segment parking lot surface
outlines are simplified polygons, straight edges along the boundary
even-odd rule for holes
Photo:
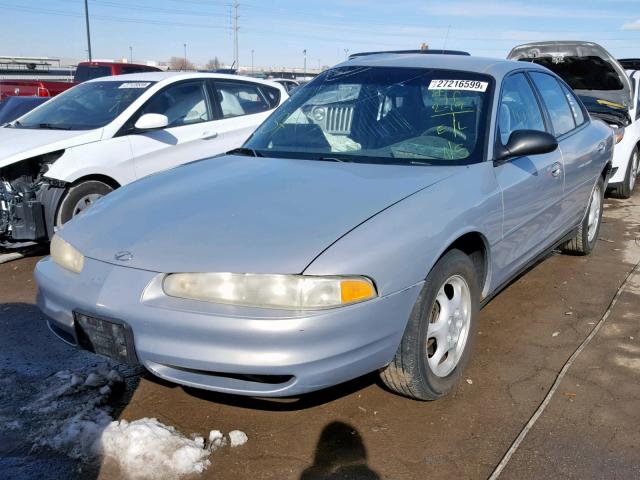
[[[640,470],[640,322],[640,268],[633,270],[640,260],[640,192],[628,201],[608,200],[598,245],[592,257],[574,257],[554,254],[530,270],[494,299],[481,313],[479,337],[463,381],[451,397],[427,404],[402,398],[385,390],[373,375],[296,399],[266,400],[223,395],[171,385],[144,373],[128,382],[128,390],[113,414],[128,421],[152,416],[186,434],[239,429],[247,433],[249,441],[241,447],[221,449],[211,454],[211,466],[197,478],[236,479],[306,479],[339,478],[370,479],[463,478],[484,479],[491,473],[544,398],[566,361],[602,318],[625,279],[629,278],[602,328],[575,361],[548,406],[511,459],[500,478],[640,478]],[[30,274],[38,256],[0,264],[0,368],[5,376],[16,375],[31,382],[43,381],[57,371],[94,361],[94,357],[67,347],[50,335],[34,303],[36,290]],[[79,472],[77,462],[54,455],[33,456],[29,447],[37,439],[5,434],[0,439],[0,469],[9,472],[9,478],[87,478],[114,479],[123,477],[114,462],[107,460]],[[5,421],[12,415],[21,416],[6,392],[0,395],[0,417]],[[18,358],[24,371],[15,371]]]

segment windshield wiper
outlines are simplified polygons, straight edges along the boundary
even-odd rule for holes
[[[36,126],[41,129],[64,130],[71,130],[71,127],[60,125],[49,123],[40,123]]]
[[[245,147],[240,147],[226,152],[226,154],[231,155],[238,155],[258,157],[263,157],[265,156],[261,153],[254,149],[249,148]]]

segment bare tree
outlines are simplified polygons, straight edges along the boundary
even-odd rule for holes
[[[206,69],[211,70],[215,70],[220,68],[221,64],[217,56],[212,59],[210,59],[208,63],[206,65]]]
[[[172,56],[168,63],[170,70],[195,70],[195,65],[187,59],[185,65],[185,58],[183,57]]]

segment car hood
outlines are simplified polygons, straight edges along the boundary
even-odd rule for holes
[[[342,236],[382,210],[416,192],[458,172],[467,167],[395,166],[285,159],[226,156],[200,161],[147,177],[113,192],[64,226],[59,234],[89,258],[125,266],[159,272],[301,273],[321,252]],[[117,252],[126,252],[127,261],[119,262],[114,258]],[[372,237],[371,242],[385,241]]]
[[[606,100],[624,105],[628,108],[632,103],[632,89],[631,82],[625,70],[615,58],[601,46],[592,42],[570,41],[552,41],[529,43],[515,47],[508,55],[508,59],[529,61],[540,64],[553,71],[570,85],[577,94]]]
[[[3,127],[0,130],[0,168],[22,160],[47,153],[64,149],[100,140],[102,136],[102,129],[74,131],[66,130],[35,129]]]

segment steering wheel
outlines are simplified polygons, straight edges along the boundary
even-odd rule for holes
[[[432,127],[426,130],[422,135],[427,135],[435,133],[439,136],[439,133],[446,132],[452,135],[454,139],[460,136],[463,140],[467,140],[467,135],[461,131],[454,128],[450,126],[443,125]]]

